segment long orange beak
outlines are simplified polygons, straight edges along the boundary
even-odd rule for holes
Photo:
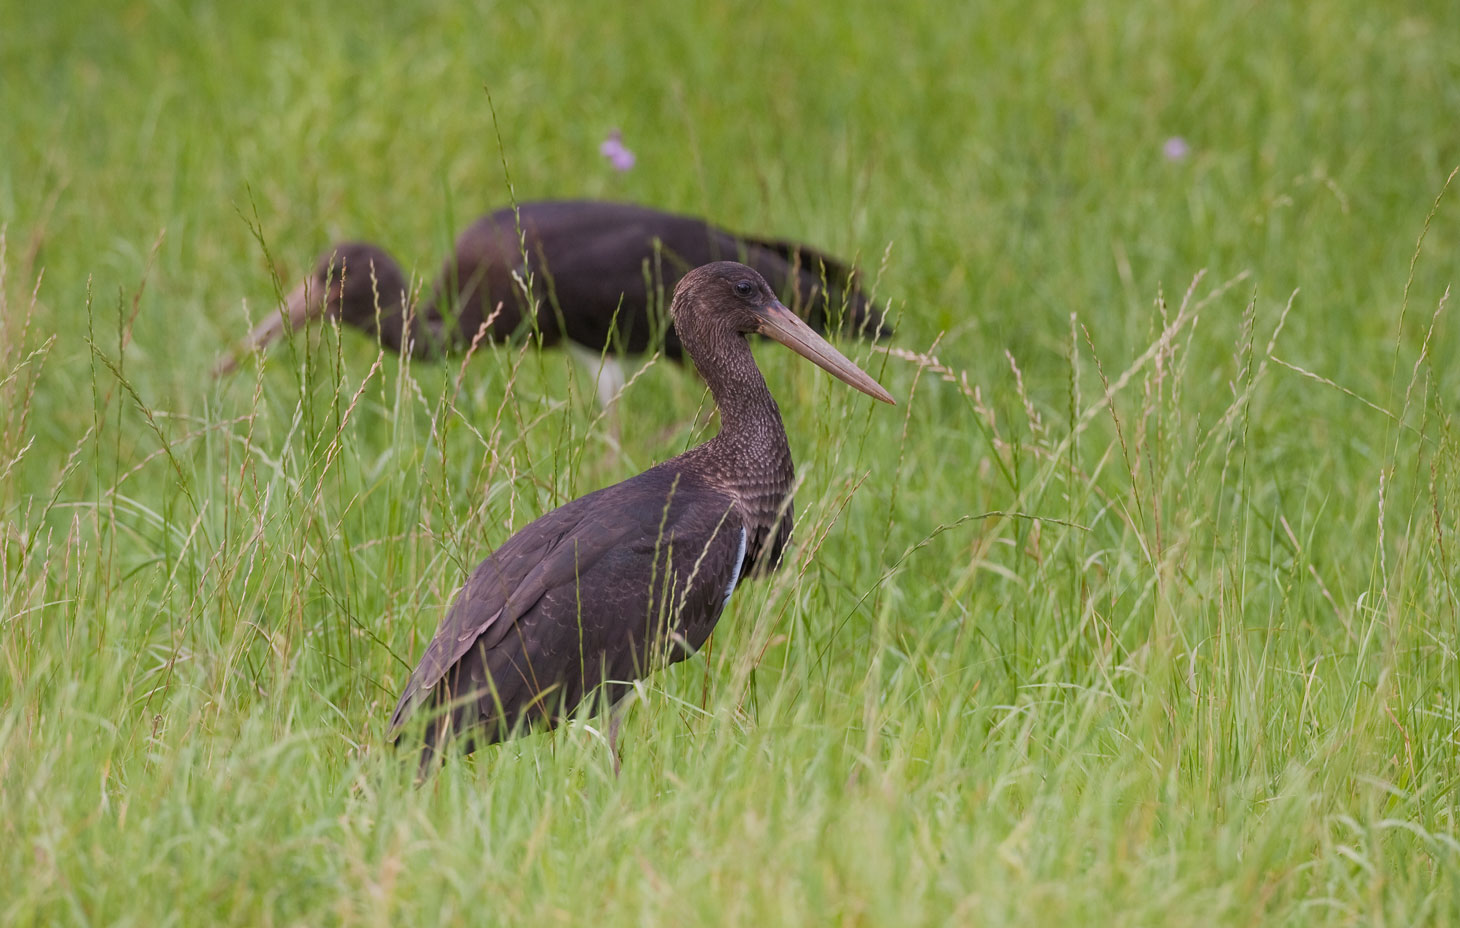
[[[763,311],[758,332],[782,344],[821,367],[842,381],[876,399],[896,406],[893,397],[872,378],[834,348],[784,305],[777,300]]]
[[[323,286],[311,278],[300,284],[286,296],[281,307],[253,329],[230,350],[214,367],[213,376],[221,376],[234,370],[243,356],[262,349],[277,339],[287,331],[291,332],[300,328],[310,320],[324,313],[325,305]]]

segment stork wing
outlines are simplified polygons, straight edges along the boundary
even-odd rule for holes
[[[788,266],[798,264],[807,273],[819,279],[824,265],[826,277],[832,285],[843,286],[855,279],[855,269],[844,260],[809,245],[789,240],[749,236],[736,236],[748,246],[757,246],[780,256]]]
[[[391,720],[388,737],[393,739],[412,712],[469,652],[490,653],[523,618],[549,599],[560,610],[564,602],[577,611],[580,625],[646,621],[654,569],[672,544],[674,569],[684,582],[676,596],[684,600],[684,611],[708,622],[701,642],[723,607],[723,599],[702,595],[711,587],[723,593],[733,554],[741,534],[739,516],[733,512],[733,499],[718,491],[682,486],[673,491],[671,479],[647,480],[657,469],[580,498],[544,515],[518,532],[473,571],[433,638],[407,684]],[[610,583],[631,587],[631,601],[607,603],[594,601],[592,588],[604,573]],[[635,567],[643,569],[643,591],[633,589]],[[551,650],[567,644],[544,641],[538,645]],[[740,564],[735,562],[732,573],[738,579]],[[698,617],[713,603],[711,615]]]
[[[624,519],[617,523],[593,518],[593,507],[582,505],[597,494],[591,494],[548,513],[515,534],[473,571],[442,621],[405,688],[390,723],[389,738],[394,738],[414,707],[476,642],[488,648],[506,634],[516,620],[554,587],[571,583],[599,556],[621,541],[632,525]]]

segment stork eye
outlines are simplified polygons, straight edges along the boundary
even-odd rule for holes
[[[751,297],[755,291],[754,285],[749,280],[741,280],[735,283],[734,288],[736,294],[742,297]]]

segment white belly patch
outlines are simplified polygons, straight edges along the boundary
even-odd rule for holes
[[[722,604],[722,609],[726,606],[737,584],[742,568],[747,542],[747,531],[742,527],[738,548],[733,565],[733,571],[724,593]]]

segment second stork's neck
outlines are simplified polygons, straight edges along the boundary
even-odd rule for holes
[[[379,311],[377,316],[374,300],[360,305],[349,319],[366,331],[374,333],[382,345],[398,353],[404,353],[409,345],[411,355],[417,359],[433,360],[439,358],[447,346],[448,336],[439,313],[433,302],[410,304],[408,295],[401,288],[389,293],[382,289],[379,295]]]

